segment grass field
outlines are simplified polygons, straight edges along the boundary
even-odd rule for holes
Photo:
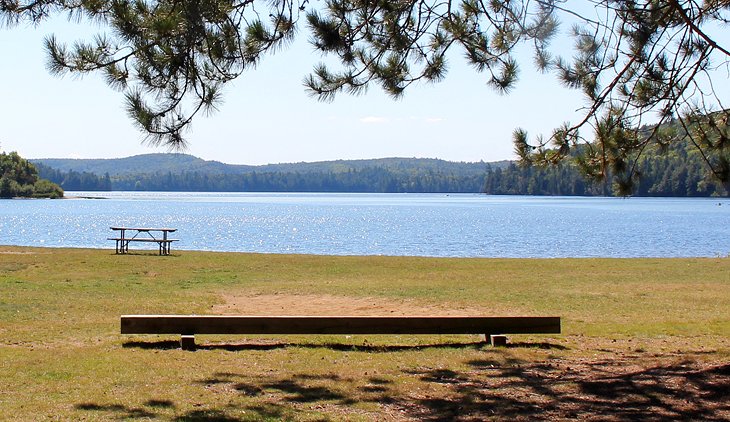
[[[730,420],[730,259],[453,259],[268,255],[177,251],[167,258],[145,253],[118,256],[107,250],[0,247],[0,420],[107,420],[111,419],[204,420],[441,420],[610,418]],[[485,347],[478,336],[195,336],[200,348],[194,352],[179,351],[177,336],[120,336],[119,315],[142,314],[428,314],[557,315],[563,318],[563,335],[510,336],[509,348]]]

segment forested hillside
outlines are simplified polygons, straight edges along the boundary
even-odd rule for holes
[[[89,172],[84,171],[80,172],[72,170],[64,171],[53,168],[40,162],[36,162],[35,165],[41,177],[50,180],[59,185],[62,189],[72,191],[88,190],[89,191],[112,191],[112,186],[111,178],[108,173],[102,176]]]
[[[544,168],[535,167],[523,168],[517,162],[463,163],[432,159],[389,158],[383,159],[282,164],[259,166],[230,165],[182,154],[149,154],[121,159],[93,160],[45,159],[35,161],[41,176],[61,185],[66,190],[99,190],[262,192],[363,192],[386,193],[411,192],[435,192],[537,195],[613,195],[613,187],[609,184],[596,184],[586,181],[581,171],[573,164]],[[636,164],[638,178],[634,186],[634,196],[725,196],[729,193],[721,184],[708,175],[707,164],[695,147],[687,143],[677,142],[665,150],[647,149]]]
[[[434,159],[396,158],[365,160],[343,160],[309,163],[273,164],[261,166],[239,166],[204,160],[184,154],[150,154],[120,159],[95,160],[45,159],[35,160],[43,176],[55,181],[68,190],[140,190],[144,191],[299,192],[481,192],[487,168],[487,163],[461,163]],[[508,163],[504,162],[490,164],[499,167]]]
[[[62,172],[92,173],[98,175],[108,174],[112,177],[145,174],[172,174],[193,173],[213,175],[230,174],[265,173],[338,173],[375,168],[381,168],[396,172],[437,172],[461,175],[482,175],[486,168],[486,164],[482,162],[469,163],[448,161],[435,159],[401,158],[391,158],[360,160],[343,160],[303,163],[293,163],[271,164],[256,166],[227,164],[216,161],[209,161],[186,154],[164,153],[156,153],[113,159],[67,159],[49,158],[31,160],[36,164],[41,164]],[[509,163],[505,161],[490,164],[494,166],[505,166]]]
[[[215,161],[207,161],[200,158],[185,154],[167,153],[156,153],[154,154],[145,154],[122,158],[104,159],[74,159],[58,158],[36,159],[32,161],[36,164],[41,164],[62,172],[90,173],[98,175],[108,174],[112,176],[135,174],[145,174],[159,172],[178,174],[184,172],[196,172],[220,174],[241,173],[254,170],[256,166],[242,166],[225,164]]]
[[[637,163],[639,177],[635,184],[634,196],[663,196],[682,197],[725,196],[729,194],[722,184],[708,175],[707,166],[700,154],[695,147],[686,142],[675,144],[662,154],[657,154],[651,150],[647,151]],[[565,164],[555,167],[540,168],[536,167],[523,168],[512,162],[507,168],[490,168],[487,172],[483,191],[488,194],[553,195],[612,195],[612,187],[608,184],[592,184],[586,181],[578,168],[574,165]]]

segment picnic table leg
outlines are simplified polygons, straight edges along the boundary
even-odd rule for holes
[[[167,231],[163,229],[162,235],[163,233],[163,242],[160,243],[161,249],[161,254],[168,255],[169,255],[169,244],[167,241]]]

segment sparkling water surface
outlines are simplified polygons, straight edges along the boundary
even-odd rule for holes
[[[110,226],[177,228],[173,250],[194,250],[337,255],[381,255],[459,257],[712,257],[730,255],[730,200],[723,198],[625,198],[492,196],[472,194],[365,194],[253,193],[78,192],[68,192],[66,200],[0,200],[0,244],[28,246],[114,248]],[[131,245],[136,249],[144,249],[150,245]]]

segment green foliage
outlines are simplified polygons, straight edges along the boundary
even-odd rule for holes
[[[642,167],[646,160],[655,160],[672,151],[680,151],[693,162],[672,162],[675,168],[666,170],[682,178],[682,168],[697,168],[700,173],[693,175],[693,183],[718,184],[717,188],[710,188],[710,194],[727,194],[730,190],[730,128],[728,121],[730,110],[701,115],[696,107],[693,112],[659,125],[643,126],[639,128],[633,127],[621,111],[613,110],[595,123],[595,141],[580,144],[577,134],[566,126],[556,131],[551,139],[553,148],[547,148],[547,143],[541,141],[539,146],[530,145],[527,140],[527,134],[521,130],[514,131],[513,139],[515,150],[523,164],[543,166],[567,162],[577,166],[585,177],[594,183],[611,184],[616,194],[625,196],[636,192],[638,181],[647,177],[647,172]],[[695,192],[695,188],[689,188],[687,192]]]
[[[383,168],[373,167],[357,170],[351,170],[343,172],[254,172],[236,175],[232,174],[209,174],[198,172],[185,172],[178,174],[156,172],[152,173],[113,177],[112,185],[115,190],[170,191],[263,192],[307,192],[406,193],[476,193],[480,192],[484,182],[484,174],[470,176],[430,171],[404,171],[400,172]]]
[[[42,163],[35,163],[36,168],[38,169],[39,175],[42,178],[59,185],[63,190],[72,191],[112,191],[111,178],[107,172],[104,176],[97,176],[96,174],[84,171],[80,172],[72,170],[66,172],[52,168]]]
[[[38,179],[38,173],[34,165],[22,158],[15,152],[9,153],[0,153],[0,198],[26,197],[47,198],[59,198],[63,197],[63,190],[58,186],[46,180]]]
[[[505,168],[490,169],[487,174],[484,189],[485,193],[492,194],[531,195],[627,196],[697,197],[718,196],[727,196],[730,192],[716,179],[707,174],[705,161],[688,139],[683,142],[675,142],[663,147],[655,146],[648,147],[642,156],[632,164],[636,177],[627,184],[621,184],[621,179],[609,173],[606,178],[587,178],[585,174],[590,174],[597,166],[583,158],[574,163],[567,162],[554,166],[519,166],[512,164]],[[615,166],[613,170],[627,172],[620,166]]]
[[[48,180],[44,179],[38,179],[33,186],[33,197],[40,198],[48,198],[55,199],[62,198],[64,194],[63,189],[56,184]]]

